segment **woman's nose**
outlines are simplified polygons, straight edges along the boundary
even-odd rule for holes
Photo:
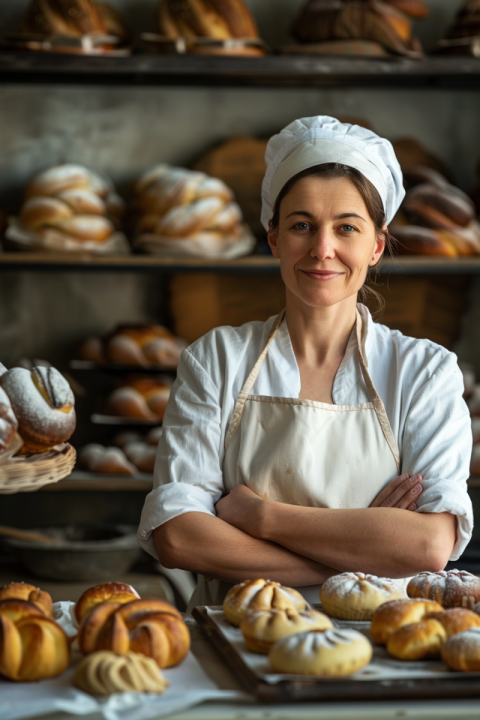
[[[312,257],[316,257],[321,260],[331,258],[335,256],[335,237],[333,233],[327,229],[319,229],[312,237],[312,241],[310,253]]]

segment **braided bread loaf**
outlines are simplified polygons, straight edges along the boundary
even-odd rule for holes
[[[53,620],[43,614],[39,607],[28,601],[16,599],[0,599],[0,673],[11,680],[20,681],[32,681],[56,677],[67,669],[70,657],[70,648],[68,639],[62,628]]]
[[[69,164],[51,168],[39,174],[28,185],[25,192],[25,201],[22,207],[19,220],[21,228],[41,237],[47,246],[53,249],[79,249],[99,246],[111,239],[117,228],[121,227],[124,211],[124,202],[115,192],[112,184],[106,179],[82,166]]]
[[[210,177],[203,173],[164,165],[158,165],[150,170],[139,179],[134,188],[136,199],[134,205],[137,215],[136,230],[137,236],[136,243],[137,247],[154,251],[156,246],[160,252],[162,245],[167,245],[172,253],[181,248],[182,241],[193,240],[202,255],[200,248],[210,246],[214,248],[214,252],[205,254],[214,254],[217,248],[221,251],[222,247],[248,237],[240,207],[235,203],[232,191],[219,179]]]
[[[137,652],[154,659],[160,669],[177,665],[185,659],[190,647],[190,637],[188,629],[179,612],[167,602],[157,599],[129,599],[129,586],[111,583],[93,588],[85,593],[78,602],[75,611],[77,618],[80,622],[78,641],[81,651],[86,655],[99,650],[109,650],[123,655],[129,652]],[[101,597],[105,599],[100,602],[95,602]]]

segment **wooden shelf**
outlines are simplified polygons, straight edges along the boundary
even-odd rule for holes
[[[121,475],[114,475],[96,474],[75,470],[66,478],[56,483],[42,487],[39,491],[42,492],[141,492],[146,493],[151,491],[153,486],[153,481],[152,476],[143,474],[136,477]]]
[[[0,82],[23,82],[111,84],[159,85],[250,86],[352,86],[476,88],[480,86],[480,60],[468,57],[426,57],[420,61],[398,57],[382,58],[325,57],[308,55],[273,55],[255,58],[243,57],[188,56],[144,54],[135,54],[125,57],[99,57],[19,51],[0,51]]]
[[[51,253],[30,253],[0,252],[0,272],[16,270],[20,271],[103,272],[143,272],[157,274],[184,273],[265,274],[277,274],[279,270],[279,262],[271,256],[261,255],[250,256],[233,260],[162,257],[150,255],[98,256],[85,256]],[[423,256],[408,257],[384,258],[380,270],[381,275],[395,274],[406,275],[461,274],[480,274],[480,256],[452,259],[439,257]]]

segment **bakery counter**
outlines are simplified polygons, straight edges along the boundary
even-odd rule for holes
[[[8,252],[0,252],[0,272],[23,271],[68,272],[133,272],[159,274],[186,273],[249,274],[279,274],[280,268],[279,263],[275,258],[265,255],[253,255],[231,260],[206,258],[173,257],[149,255],[112,255],[98,256],[60,253]],[[380,274],[411,275],[437,275],[454,274],[473,275],[480,274],[480,256],[450,258],[431,256],[404,256],[392,258],[385,258],[378,270]]]
[[[421,59],[411,59],[396,57],[377,58],[345,57],[323,57],[312,55],[270,55],[265,57],[205,56],[146,54],[135,54],[123,57],[107,56],[101,57],[46,53],[3,51],[0,55],[0,82],[42,82],[139,85],[261,86],[265,87],[292,86],[346,86],[429,87],[476,88],[480,83],[480,64],[477,59],[468,57],[425,57]]]

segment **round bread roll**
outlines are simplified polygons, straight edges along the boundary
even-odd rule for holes
[[[31,371],[24,368],[17,367],[11,369],[0,377],[0,383],[8,396],[17,419],[19,432],[24,442],[19,454],[44,452],[57,444],[67,441],[75,430],[76,420],[74,405],[75,401],[73,393],[67,380],[54,367],[36,367]]]
[[[73,680],[73,684],[81,690],[92,695],[108,695],[121,692],[144,692],[162,694],[169,684],[152,658],[139,653],[118,654],[112,651],[105,650],[92,653],[83,658],[77,666]]]
[[[407,592],[410,598],[427,598],[439,602],[444,608],[461,607],[472,609],[480,599],[480,578],[466,571],[452,570],[433,573],[424,571],[412,578],[407,587]]]
[[[463,608],[451,608],[442,612],[430,612],[425,615],[425,619],[436,619],[444,628],[448,637],[452,636],[470,629],[474,627],[480,627],[480,617],[473,611]]]
[[[267,654],[275,642],[287,636],[314,630],[323,631],[333,627],[329,618],[322,613],[315,610],[298,610],[291,608],[283,610],[275,609],[249,613],[241,622],[240,627],[247,647],[255,652]]]
[[[480,671],[480,628],[472,628],[448,638],[441,648],[441,657],[444,663],[451,669],[468,672],[476,671]]]
[[[357,572],[349,572],[333,576],[326,581],[320,589],[320,599],[322,603],[322,609],[329,615],[333,617],[350,620],[371,620],[377,607],[390,600],[405,598],[406,594],[398,581]]]
[[[9,398],[1,386],[0,387],[0,454],[8,450],[11,446],[15,438],[18,427],[18,422],[13,411]]]
[[[389,654],[398,659],[402,660],[413,661],[431,657],[438,657],[440,654],[441,647],[447,638],[447,634],[442,624],[434,619],[425,619],[419,622],[403,626],[393,632],[388,639],[387,644],[387,650]]]
[[[32,585],[22,582],[12,582],[0,588],[0,600],[19,599],[33,604],[48,617],[53,617],[53,604],[50,594]]]
[[[421,621],[429,613],[443,613],[443,607],[434,601],[419,599],[406,599],[387,602],[379,607],[373,615],[370,632],[374,641],[379,644],[386,644],[391,634],[401,627],[407,625]]]
[[[285,637],[274,644],[269,653],[269,660],[272,667],[277,672],[325,677],[338,677],[350,675],[358,671],[368,664],[372,657],[372,646],[366,637],[357,631],[349,629],[328,629],[324,631],[306,632]]]
[[[246,580],[230,589],[225,598],[223,605],[224,612],[228,621],[234,625],[239,626],[248,613],[264,610],[278,609],[283,610],[290,608],[303,611],[306,607],[306,603],[302,595],[294,589],[282,586],[280,583],[262,579]]]
[[[132,586],[122,583],[117,583],[113,582],[111,583],[100,584],[86,590],[77,601],[75,607],[75,614],[76,618],[79,623],[98,605],[105,603],[110,603],[125,604],[140,599],[140,596]]]

